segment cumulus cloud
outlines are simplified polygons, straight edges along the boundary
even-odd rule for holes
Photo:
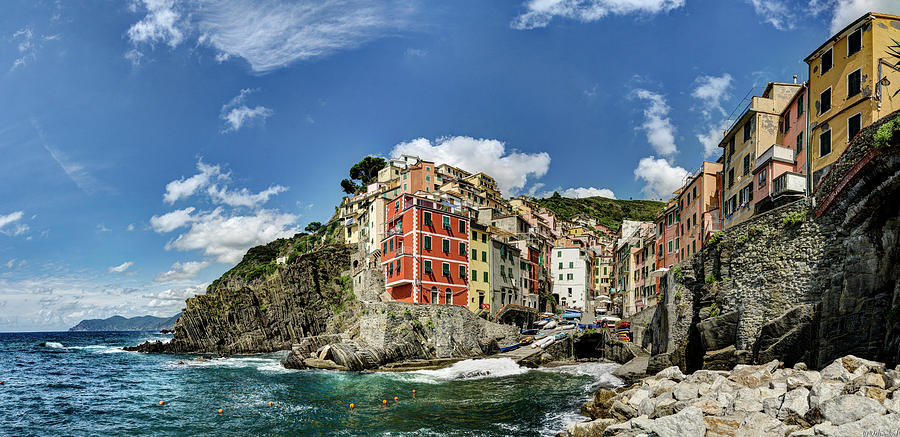
[[[257,122],[264,123],[265,119],[275,114],[271,109],[259,105],[251,108],[244,104],[245,98],[255,90],[248,89],[242,89],[239,94],[230,101],[222,106],[220,113],[220,118],[225,121],[227,126],[222,132],[227,133],[236,131],[246,124]]]
[[[523,188],[529,178],[539,178],[545,175],[549,169],[550,155],[544,152],[530,154],[513,150],[507,151],[505,143],[497,140],[475,138],[463,136],[437,138],[433,142],[423,137],[395,145],[390,153],[394,157],[398,157],[402,154],[416,155],[426,160],[447,164],[475,172],[483,172],[493,177],[497,182],[499,190],[506,195],[513,195]]]
[[[206,193],[213,203],[224,204],[230,206],[256,207],[267,202],[273,196],[286,191],[289,188],[279,185],[273,185],[258,193],[254,193],[246,188],[233,189],[227,185],[230,181],[230,173],[224,173],[219,165],[208,165],[198,160],[197,167],[198,173],[190,177],[182,177],[167,184],[163,199],[165,203],[172,204],[179,200],[185,199],[200,193]],[[184,217],[183,211],[178,217]]]
[[[0,233],[10,236],[18,236],[23,234],[29,230],[29,226],[26,224],[18,222],[23,218],[23,211],[17,211],[4,215],[0,215]]]
[[[228,175],[222,174],[220,166],[203,164],[202,160],[198,160],[197,167],[199,173],[187,178],[183,177],[177,180],[173,180],[166,185],[166,191],[163,196],[163,200],[169,204],[173,204],[174,202],[191,196],[201,189],[209,185],[212,181],[220,179],[227,179]]]
[[[539,197],[548,197],[552,196],[554,192],[559,193],[561,197],[573,198],[602,197],[612,199],[616,199],[614,192],[611,190],[606,188],[584,187],[576,187],[578,188],[557,189],[553,191],[548,191],[541,193]]]
[[[683,185],[685,178],[688,174],[686,170],[680,167],[674,166],[669,162],[664,159],[652,156],[643,158],[639,162],[638,166],[634,171],[635,179],[640,179],[644,181],[645,185],[642,191],[648,198],[655,199],[666,199],[671,197],[672,193]]]
[[[231,206],[237,206],[254,207],[267,202],[271,197],[287,190],[287,188],[279,185],[272,186],[258,193],[253,193],[245,188],[231,191],[226,187],[221,187],[214,185],[208,188],[207,192],[216,203],[222,203]]]
[[[135,11],[145,15],[128,30],[128,37],[133,47],[125,57],[139,60],[145,47],[163,43],[174,48],[184,41],[196,37],[196,43],[216,51],[215,60],[220,63],[234,57],[245,59],[255,72],[265,72],[284,67],[294,62],[328,55],[337,51],[357,46],[407,27],[414,8],[406,0],[390,0],[374,2],[367,0],[306,0],[292,1],[270,0],[259,1],[247,0],[192,0],[176,3],[172,0],[143,0]]]
[[[644,89],[636,89],[633,95],[639,99],[647,101],[649,105],[643,112],[645,119],[641,127],[645,132],[647,140],[658,154],[665,156],[672,155],[678,151],[675,142],[675,127],[668,116],[670,108],[667,104],[664,96]]]
[[[167,233],[186,225],[194,219],[190,216],[195,210],[194,206],[169,212],[160,216],[152,216],[150,220],[151,227],[158,233]]]
[[[203,283],[198,285],[182,288],[170,288],[157,293],[143,296],[151,300],[147,303],[147,307],[152,308],[158,312],[169,314],[175,313],[184,307],[185,300],[199,294],[202,294],[209,284]]]
[[[211,264],[206,261],[191,261],[182,263],[178,262],[173,263],[170,269],[157,275],[154,280],[156,282],[169,282],[173,281],[193,278],[202,270]]]
[[[695,81],[695,87],[691,95],[701,103],[701,112],[706,122],[704,131],[696,135],[699,142],[703,145],[704,157],[709,157],[718,153],[718,145],[723,136],[723,132],[727,127],[726,112],[722,106],[723,101],[730,99],[729,91],[733,79],[730,74],[726,73],[721,76],[700,76]]]
[[[749,0],[755,11],[765,22],[770,24],[778,30],[792,30],[797,17],[797,12],[800,8],[796,5],[788,5],[782,0]]]
[[[646,16],[667,12],[684,6],[686,0],[528,0],[523,4],[524,12],[512,21],[511,26],[516,29],[523,30],[546,27],[554,17],[558,17],[576,20],[582,22],[591,22],[599,20],[609,15],[627,15],[631,14]]]
[[[815,9],[822,8],[831,12],[830,33],[837,33],[852,22],[866,13],[871,12],[879,12],[900,15],[900,3],[896,0],[812,0],[810,4]]]
[[[112,266],[107,269],[108,273],[123,273],[127,271],[134,263],[133,261],[128,261],[116,266]]]
[[[301,231],[296,224],[298,217],[292,214],[281,213],[276,210],[258,210],[251,214],[242,215],[226,213],[221,207],[211,212],[196,215],[187,231],[166,244],[165,249],[170,250],[189,251],[198,250],[222,263],[237,263],[249,247],[267,243],[276,239],[289,237]]]

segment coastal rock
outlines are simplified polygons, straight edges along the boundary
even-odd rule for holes
[[[853,395],[841,395],[824,402],[821,407],[821,413],[824,419],[837,426],[857,421],[871,414],[886,414],[886,408],[878,402],[872,399],[866,397]]]
[[[566,427],[566,431],[569,437],[598,437],[602,436],[604,431],[611,425],[618,423],[615,419],[597,419],[593,421],[571,424]]]
[[[748,414],[744,419],[735,434],[735,437],[783,437],[785,434],[786,425],[774,418],[766,414],[759,412]]]
[[[703,435],[706,429],[702,411],[698,408],[694,407],[687,407],[678,413],[653,420],[649,426],[650,430],[655,433],[660,437],[677,437],[697,435]]]
[[[697,324],[697,328],[699,332],[702,344],[705,350],[709,351],[718,350],[734,345],[736,340],[737,324],[739,319],[737,310],[719,316],[709,318]]]
[[[839,381],[827,379],[824,379],[813,384],[811,388],[809,400],[811,408],[821,408],[823,403],[841,394],[845,384]]]

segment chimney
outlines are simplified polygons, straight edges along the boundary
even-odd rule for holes
[[[793,75],[793,83],[796,84],[797,82],[798,77],[797,75]]]

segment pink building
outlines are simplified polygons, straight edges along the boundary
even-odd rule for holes
[[[806,134],[808,106],[807,87],[804,83],[798,90],[781,115],[777,143],[772,145],[757,158],[753,173],[755,208],[754,214],[762,213],[806,193],[807,157]]]

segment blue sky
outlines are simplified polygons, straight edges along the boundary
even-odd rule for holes
[[[603,195],[620,198],[664,198],[704,157],[716,159],[716,131],[751,88],[808,74],[802,59],[836,30],[868,10],[900,13],[893,0],[580,0],[424,2],[409,0],[372,2],[363,0],[223,2],[155,0],[128,2],[5,2],[0,17],[0,278],[0,331],[64,329],[85,318],[177,313],[184,301],[237,262],[248,247],[295,233],[311,221],[327,221],[342,194],[338,183],[352,164],[367,154],[385,156],[405,152],[494,174],[506,194]]]

